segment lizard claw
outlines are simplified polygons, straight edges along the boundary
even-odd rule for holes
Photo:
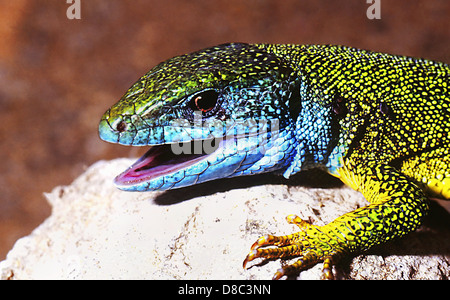
[[[250,260],[251,261],[256,258],[256,252],[257,252],[256,250],[252,250],[246,257],[243,263],[243,268],[246,269],[247,269],[247,264]]]
[[[278,237],[270,235],[265,235],[261,237],[251,246],[251,250],[254,250],[267,245],[274,245],[279,243],[280,241],[276,240],[278,239]]]
[[[272,280],[278,280],[284,276],[286,275],[285,270],[283,268],[279,268],[281,269],[278,269],[274,275],[273,274]]]

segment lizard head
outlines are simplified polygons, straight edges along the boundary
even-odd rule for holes
[[[156,66],[138,80],[115,105],[105,112],[99,126],[100,138],[110,142],[138,146],[152,146],[148,152],[127,170],[115,178],[115,184],[123,190],[162,190],[186,186],[214,179],[265,172],[284,168],[288,163],[286,158],[294,147],[290,141],[291,130],[287,130],[292,124],[292,111],[289,107],[293,86],[293,69],[280,58],[253,45],[245,44],[226,44],[170,59]]]

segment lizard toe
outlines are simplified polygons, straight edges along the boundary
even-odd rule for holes
[[[323,274],[322,278],[327,279],[333,279],[332,266],[331,259],[335,254],[339,254],[339,246],[335,245],[336,241],[330,241],[328,236],[321,231],[321,227],[313,225],[296,217],[288,217],[288,221],[299,226],[302,230],[293,234],[282,236],[278,236],[266,235],[259,238],[252,246],[250,251],[244,261],[243,265],[246,269],[248,263],[258,258],[269,259],[279,259],[294,258],[298,257],[298,260],[292,264],[285,265],[275,273],[273,279],[279,279],[285,276],[293,275],[309,268],[321,262],[324,262]]]

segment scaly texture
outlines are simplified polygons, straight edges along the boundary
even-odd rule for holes
[[[268,172],[280,172],[286,177],[308,168],[322,168],[363,194],[370,204],[340,217],[325,226],[312,225],[295,216],[288,217],[288,221],[299,226],[300,231],[291,235],[277,237],[269,235],[260,238],[253,246],[243,265],[258,257],[269,258],[300,257],[298,261],[277,271],[274,279],[297,272],[323,260],[325,278],[333,278],[331,265],[344,255],[364,251],[375,245],[406,234],[419,227],[428,210],[428,195],[448,199],[450,195],[450,114],[449,83],[450,69],[447,64],[421,59],[377,53],[343,46],[307,45],[226,44],[173,58],[155,67],[128,90],[121,100],[105,113],[100,123],[100,137],[108,141],[131,145],[153,145],[148,153],[115,180],[121,189],[139,191],[172,189],[220,178]]]

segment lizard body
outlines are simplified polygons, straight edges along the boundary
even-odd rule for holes
[[[450,199],[450,128],[449,65],[428,60],[373,52],[341,46],[321,45],[280,45],[235,43],[223,45],[176,57],[158,65],[138,80],[119,101],[104,114],[99,127],[100,137],[106,141],[137,146],[150,145],[154,146],[130,168],[115,179],[120,189],[136,191],[164,190],[182,187],[220,178],[277,171],[287,177],[308,168],[322,168],[365,196],[370,205],[346,214],[324,226],[312,225],[293,215],[287,221],[299,225],[300,231],[291,235],[277,237],[269,235],[257,239],[243,265],[258,257],[269,258],[299,257],[298,261],[277,271],[274,279],[303,270],[319,262],[324,261],[324,277],[332,279],[331,264],[344,255],[360,252],[418,229],[428,210],[428,196]]]

